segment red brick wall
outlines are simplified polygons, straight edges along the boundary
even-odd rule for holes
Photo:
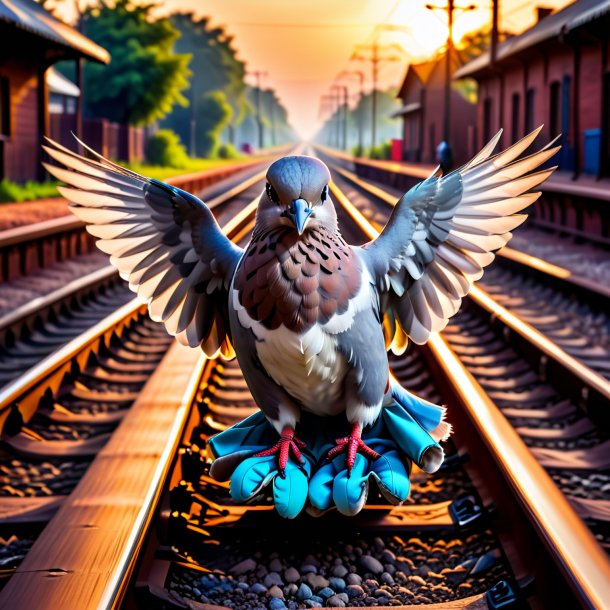
[[[0,76],[8,78],[9,87],[11,125],[11,132],[10,139],[4,143],[4,174],[6,178],[15,181],[22,181],[36,178],[38,169],[38,154],[37,93],[37,65],[31,60],[15,57],[1,61],[0,66]]]

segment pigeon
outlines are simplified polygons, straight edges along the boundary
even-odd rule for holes
[[[150,316],[185,345],[202,348],[209,357],[237,358],[253,398],[278,437],[256,453],[257,458],[275,458],[281,476],[290,461],[302,466],[306,444],[296,434],[303,413],[323,418],[344,417],[347,434],[335,440],[326,460],[344,454],[348,477],[358,454],[373,462],[380,456],[363,438],[363,430],[375,424],[384,408],[396,401],[411,409],[409,394],[390,374],[387,352],[403,353],[408,343],[422,344],[446,326],[475,282],[527,216],[519,213],[535,202],[541,192],[533,192],[556,168],[540,168],[559,150],[552,143],[522,158],[540,131],[541,127],[504,151],[492,156],[501,135],[500,131],[468,164],[443,176],[439,168],[400,198],[380,236],[358,248],[347,243],[339,230],[336,211],[329,192],[330,170],[321,160],[299,154],[278,159],[268,169],[266,186],[260,195],[251,240],[242,250],[224,235],[209,208],[200,199],[176,187],[137,174],[107,160],[81,143],[90,155],[83,157],[48,139],[44,149],[56,164],[44,164],[48,172],[67,185],[58,187],[65,198],[129,285],[148,305]],[[425,429],[435,441],[446,439],[451,430],[442,407],[429,404],[411,413],[420,426],[432,408],[439,410]],[[434,441],[413,457],[426,472],[436,471],[443,462],[443,449]]]

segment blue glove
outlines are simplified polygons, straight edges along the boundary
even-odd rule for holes
[[[384,497],[392,504],[401,504],[407,497],[410,490],[410,463],[389,433],[382,419],[380,417],[375,424],[363,432],[362,439],[372,449],[381,455],[378,459],[371,461],[361,454],[357,454],[351,473],[347,472],[345,452],[337,456],[331,462],[322,464],[312,477],[309,486],[309,501],[316,512],[323,512],[335,505],[341,513],[350,516],[357,514],[363,507],[366,502],[371,479],[375,481]],[[325,456],[334,444],[327,434],[325,440],[314,445],[313,452],[318,456]]]
[[[247,502],[259,493],[266,485],[273,484],[273,496],[276,509],[281,516],[288,518],[294,518],[301,512],[307,499],[308,483],[313,463],[313,457],[304,451],[305,464],[299,465],[289,458],[283,477],[279,476],[277,464],[277,456],[261,457],[254,457],[254,454],[270,447],[277,441],[277,433],[261,413],[257,412],[236,425],[211,438],[209,442],[210,450],[216,459],[210,471],[212,477],[220,481],[230,480],[230,494],[237,502]]]

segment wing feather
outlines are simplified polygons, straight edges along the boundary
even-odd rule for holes
[[[388,337],[397,335],[398,325],[416,343],[425,343],[431,334],[443,329],[451,316],[458,311],[461,301],[495,256],[494,252],[505,245],[512,236],[511,232],[526,220],[527,214],[519,214],[538,199],[540,192],[531,192],[551,175],[555,167],[541,169],[559,150],[554,140],[540,150],[524,157],[520,157],[533,143],[542,128],[538,128],[504,151],[492,156],[492,152],[500,138],[501,131],[466,165],[442,177],[438,171],[406,193],[397,204],[385,228],[377,238],[362,248],[361,252],[373,274],[380,297]],[[387,340],[393,350],[397,342]]]
[[[97,240],[97,246],[110,256],[110,260],[135,293],[147,303],[152,319],[164,322],[168,331],[186,345],[201,346],[209,356],[233,354],[228,331],[228,287],[242,252],[223,234],[209,209],[202,201],[180,189],[139,175],[104,158],[78,140],[93,158],[83,157],[48,139],[44,149],[56,164],[44,164],[49,173],[66,184],[59,190],[70,202],[70,209],[88,225],[87,229]]]

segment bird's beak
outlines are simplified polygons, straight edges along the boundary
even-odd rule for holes
[[[305,227],[307,221],[312,212],[307,201],[301,198],[293,200],[287,211],[287,215],[291,220],[295,226],[300,236],[301,235]]]

